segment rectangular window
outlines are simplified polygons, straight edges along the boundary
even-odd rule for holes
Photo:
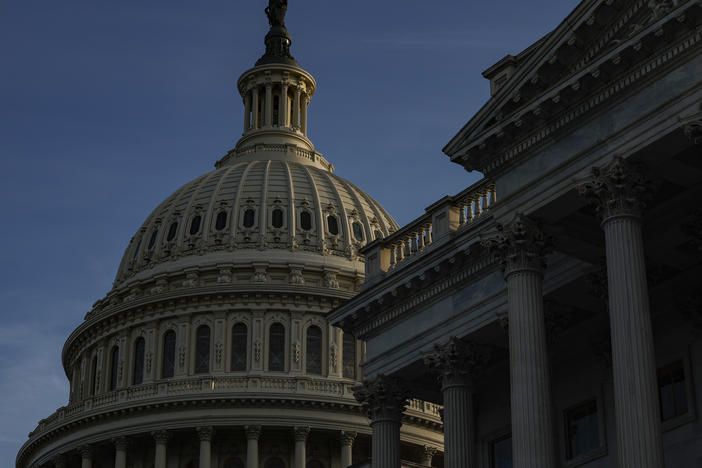
[[[567,459],[572,459],[588,453],[601,447],[600,432],[600,427],[597,404],[597,400],[592,400],[584,404],[567,410],[565,414],[566,424],[567,448]]]
[[[686,382],[685,370],[683,361],[681,360],[658,370],[658,386],[662,421],[666,421],[688,413],[688,406]]]
[[[512,468],[512,443],[511,434],[504,436],[489,443],[490,464],[490,468]]]

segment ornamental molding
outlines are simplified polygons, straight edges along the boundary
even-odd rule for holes
[[[470,341],[466,341],[453,336],[445,344],[441,345],[435,343],[431,351],[424,353],[424,364],[437,375],[442,384],[442,390],[454,386],[473,386],[490,358],[490,349],[483,345]]]
[[[367,416],[371,421],[371,426],[377,422],[386,421],[390,421],[400,423],[406,406],[407,406],[410,393],[406,384],[393,377],[380,374],[372,380],[366,380],[359,386],[353,388],[354,396],[361,406],[362,410],[366,412]]]
[[[518,212],[512,220],[507,225],[497,224],[497,233],[482,240],[481,244],[500,261],[506,278],[515,273],[529,271],[542,274],[546,266],[545,256],[551,252],[553,243],[551,237],[545,235],[536,221]]]

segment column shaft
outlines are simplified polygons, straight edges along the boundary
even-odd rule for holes
[[[250,129],[251,125],[251,101],[252,99],[251,92],[246,92],[244,96],[245,111],[244,120],[244,126],[243,131],[246,132]]]
[[[259,91],[257,87],[252,88],[252,118],[251,129],[257,129],[260,127],[259,122],[260,117],[259,116],[260,102]]]
[[[124,448],[117,448],[115,454],[115,468],[126,468],[126,449]]]
[[[280,118],[279,127],[288,127],[288,85],[284,83],[281,87],[281,94],[279,103],[280,107],[279,114]]]
[[[655,360],[641,225],[638,217],[622,215],[606,219],[603,223],[605,237],[607,266],[616,420],[620,468],[659,468],[664,465],[662,446],[660,417]]]
[[[200,468],[211,468],[211,441],[202,439],[200,442],[199,467]]]
[[[526,269],[510,273],[507,278],[510,356],[512,439],[514,467],[519,468],[555,468],[554,434],[552,424],[552,415],[542,291],[542,277],[540,272]]]
[[[300,117],[301,95],[301,90],[299,86],[295,88],[295,92],[293,108],[293,112],[292,119],[293,119],[292,126],[295,129],[299,129],[300,125]]]
[[[446,468],[467,468],[475,466],[475,454],[474,444],[475,434],[472,395],[469,387],[464,385],[452,385],[443,387],[444,413],[444,459]]]
[[[302,100],[301,107],[301,130],[304,135],[307,136],[307,113],[308,101],[309,103],[307,96],[304,96]]]
[[[265,126],[269,128],[272,124],[273,98],[272,97],[272,87],[271,83],[266,85],[265,106]]]
[[[341,456],[341,468],[346,468],[352,464],[352,445],[342,445],[340,454]]]
[[[372,422],[371,426],[373,431],[372,436],[372,468],[400,468],[400,422],[392,420],[380,420]]]
[[[247,440],[246,468],[258,468],[259,463],[258,458],[259,453],[258,440],[260,436],[261,428],[260,426],[246,426],[245,429]]]

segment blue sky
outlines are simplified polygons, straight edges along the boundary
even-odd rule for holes
[[[213,169],[213,163],[235,144],[241,133],[243,108],[234,86],[239,75],[263,53],[263,38],[267,30],[264,0],[211,0],[204,2],[176,0],[1,0],[0,5],[0,194],[4,203],[0,233],[0,445],[0,466],[14,466],[15,453],[38,421],[67,402],[68,384],[60,363],[60,350],[67,335],[78,325],[94,301],[108,292],[126,243],[155,205],[184,183]],[[457,193],[480,177],[450,163],[440,150],[489,96],[489,86],[480,73],[508,53],[517,53],[555,27],[578,4],[575,0],[485,1],[448,0],[372,1],[291,0],[286,22],[293,39],[292,52],[301,65],[317,79],[318,89],[309,109],[310,136],[319,151],[337,167],[335,172],[373,195],[402,226],[443,195]]]

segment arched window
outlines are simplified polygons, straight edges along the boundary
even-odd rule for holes
[[[311,216],[310,212],[306,211],[302,211],[300,214],[300,226],[302,230],[308,231],[312,229],[312,225]]]
[[[272,457],[267,460],[264,466],[264,468],[285,468],[285,464],[281,458],[277,457]]]
[[[110,356],[110,374],[109,391],[115,391],[117,387],[118,380],[119,364],[119,346],[114,346],[111,351]]]
[[[161,378],[170,378],[174,376],[175,362],[176,338],[176,333],[172,330],[168,330],[163,337],[163,357]]]
[[[227,212],[225,211],[220,211],[217,216],[216,218],[215,229],[218,231],[225,229],[227,221]]]
[[[90,373],[90,377],[91,381],[90,386],[90,395],[93,396],[97,393],[97,357],[95,354],[92,358]]]
[[[356,221],[352,223],[352,229],[355,239],[359,242],[363,242],[364,238],[364,235],[363,228],[360,222]]]
[[[281,228],[283,225],[283,211],[280,209],[274,209],[272,212],[272,226],[275,228]]]
[[[145,345],[145,341],[143,337],[141,337],[136,340],[134,347],[134,359],[133,380],[133,384],[137,385],[143,383],[144,371]]]
[[[269,370],[274,371],[285,371],[285,366],[284,356],[285,354],[285,329],[283,325],[279,323],[275,323],[271,325],[269,332]]]
[[[191,236],[196,234],[199,232],[201,223],[201,219],[202,219],[200,215],[197,215],[192,219],[189,232]]]
[[[356,379],[356,348],[355,337],[349,333],[344,333],[343,336],[342,361],[342,368],[343,378]]]
[[[173,240],[176,236],[178,228],[178,222],[176,221],[171,224],[167,235],[167,242],[169,242]]]
[[[327,218],[328,229],[329,233],[333,235],[337,235],[339,234],[339,230],[338,221],[337,217],[333,215],[329,215]]]
[[[311,326],[307,329],[306,344],[306,370],[307,374],[315,374],[322,375],[322,334],[321,329],[317,326]]]
[[[153,231],[148,244],[148,249],[151,250],[154,246],[157,238],[158,232],[158,226],[154,228],[154,231]]]
[[[244,211],[243,218],[243,226],[247,228],[249,228],[253,227],[255,220],[255,212],[254,210],[249,208]]]
[[[209,372],[210,354],[210,328],[206,325],[201,325],[196,332],[196,346],[195,369],[195,373],[205,373]]]
[[[238,323],[233,326],[232,331],[231,360],[231,371],[241,371],[246,370],[247,360],[247,325],[243,323]]]
[[[223,465],[223,468],[244,468],[244,462],[239,458],[233,457],[229,457],[231,458],[226,459]]]

